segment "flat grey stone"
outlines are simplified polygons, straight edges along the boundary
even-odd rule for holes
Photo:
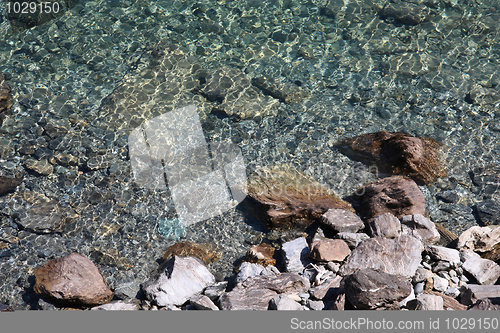
[[[251,277],[259,275],[264,271],[264,267],[262,265],[253,263],[245,262],[244,262],[239,266],[239,271],[236,278],[236,282],[238,283],[242,282],[248,278]]]
[[[319,301],[309,300],[307,302],[307,307],[311,310],[316,311],[320,311],[325,310],[325,304],[323,301]]]
[[[444,310],[444,301],[442,297],[435,295],[425,294],[421,294],[416,297],[416,299],[419,303],[419,307],[416,309],[425,311],[428,310],[432,311],[439,310]]]
[[[440,235],[434,223],[421,214],[414,214],[412,215],[408,215],[401,217],[402,228],[403,234],[412,235],[427,244],[432,244],[436,242],[440,239]]]
[[[461,251],[461,257],[463,261],[462,268],[469,273],[476,279],[478,283],[482,285],[495,284],[500,276],[500,266],[493,261],[488,259],[483,259],[478,254],[471,250]]]
[[[351,249],[355,248],[356,247],[363,241],[370,238],[367,234],[363,233],[358,233],[342,232],[335,235],[335,238],[341,239],[345,241]]]
[[[294,273],[302,273],[304,269],[311,261],[309,258],[309,247],[305,237],[301,237],[288,242],[287,242],[282,245],[282,249],[287,272]]]
[[[277,295],[271,299],[269,303],[269,310],[286,310],[290,311],[297,310],[303,310],[302,305],[297,302],[289,297],[285,295]]]
[[[441,246],[436,246],[430,245],[432,246],[426,246],[425,251],[432,259],[436,260],[447,261],[451,263],[453,267],[457,267],[460,263],[460,252],[457,250]]]
[[[197,294],[202,292],[204,288],[215,283],[215,278],[212,274],[199,258],[191,257],[181,257],[176,256],[164,261],[152,278],[144,283],[143,288],[147,299],[159,306],[175,305],[179,306],[183,304],[190,298]]]
[[[192,305],[198,310],[211,310],[215,311],[219,310],[219,309],[208,296],[204,295],[196,295],[189,300]]]
[[[339,274],[345,276],[353,273],[358,270],[372,268],[390,274],[412,277],[415,273],[421,260],[421,254],[424,248],[422,242],[414,237],[403,235],[394,239],[390,239],[377,237],[366,240],[361,243],[355,248],[347,259],[345,264],[340,267]]]
[[[401,235],[401,223],[397,217],[390,213],[384,213],[368,220],[368,224],[373,237],[378,237],[395,238]]]
[[[321,218],[320,223],[332,229],[337,232],[350,232],[355,233],[361,229],[365,227],[364,223],[359,216],[352,212],[346,210],[340,209],[329,209]]]
[[[295,273],[283,273],[277,276],[257,276],[250,278],[239,284],[229,292],[224,293],[220,298],[220,308],[223,310],[267,310],[269,306],[269,301],[278,294],[295,295],[297,296],[309,290],[310,284],[308,280]]]

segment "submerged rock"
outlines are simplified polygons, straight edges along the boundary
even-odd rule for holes
[[[358,192],[362,193],[359,200],[361,211],[365,218],[371,218],[386,213],[390,213],[400,218],[406,215],[412,215],[416,214],[425,215],[425,197],[415,182],[409,178],[389,177],[375,182],[364,187]]]
[[[182,241],[184,242],[179,242],[171,246],[167,249],[163,255],[162,260],[166,260],[170,258],[175,256],[184,257],[196,257],[202,260],[206,264],[214,262],[220,258],[220,254],[219,254],[215,245],[211,244],[200,244],[192,242],[186,241]]]
[[[6,115],[8,115],[12,114],[11,109],[13,105],[13,101],[11,93],[11,89],[10,85],[6,82],[5,77],[1,72],[0,75],[0,126],[1,126]]]
[[[0,196],[15,190],[18,185],[22,183],[23,179],[22,177],[18,178],[14,178],[10,177],[0,176]]]
[[[430,20],[431,16],[431,11],[428,7],[421,3],[417,4],[412,3],[404,1],[400,1],[396,0],[395,2],[392,2],[385,5],[380,12],[380,17],[385,20],[391,19],[396,22],[401,24],[410,25],[416,25],[426,21]]]
[[[346,202],[339,197],[330,189],[326,186],[319,183],[310,177],[300,172],[290,165],[284,164],[262,168],[248,178],[248,193],[263,209],[265,213],[264,218],[269,229],[295,229],[304,230],[325,213],[328,209],[335,208],[347,210],[354,212],[350,204]]]
[[[41,295],[46,296],[58,303],[65,305],[88,306],[95,306],[109,302],[113,298],[113,293],[108,287],[103,277],[95,265],[87,258],[77,253],[71,253],[70,255],[50,261],[38,269],[35,273],[36,282],[34,288],[35,292]]]
[[[369,165],[376,165],[378,169],[377,172],[386,173],[390,175],[405,175],[420,183],[425,184],[431,183],[440,177],[446,177],[446,172],[441,162],[442,144],[431,138],[421,137],[423,138],[413,137],[403,133],[393,133],[381,131],[342,140],[337,145],[341,152],[351,158]]]
[[[212,112],[219,113],[223,113],[229,116],[234,116],[240,119],[245,119],[268,116],[277,114],[277,108],[279,101],[263,94],[255,87],[253,86],[249,77],[242,71],[236,68],[223,67],[212,71],[204,77],[205,82],[201,88],[197,91],[211,101],[219,103]]]
[[[500,201],[490,200],[486,200],[481,202],[476,205],[477,214],[481,223],[484,225],[496,225],[500,224]]]

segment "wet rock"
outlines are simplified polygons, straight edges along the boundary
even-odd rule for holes
[[[401,233],[401,224],[398,218],[393,215],[389,213],[385,213],[368,220],[367,222],[373,237],[377,237],[394,238],[398,237]]]
[[[259,205],[255,211],[264,211],[263,217],[269,229],[295,229],[304,230],[331,208],[337,208],[354,211],[351,205],[341,199],[332,191],[327,187],[317,182],[289,165],[281,165],[262,168],[248,178],[248,193]]]
[[[367,234],[363,233],[350,233],[342,232],[335,235],[335,238],[341,239],[345,241],[351,249],[356,247],[363,241],[370,238]]]
[[[485,310],[492,311],[500,311],[500,304],[496,304],[494,303],[489,299],[480,299],[482,300],[478,300],[473,306],[468,309],[471,310],[476,310],[487,311]]]
[[[213,303],[213,302],[210,298],[204,295],[197,295],[189,299],[191,305],[193,305],[197,310],[211,310],[216,311],[220,309]]]
[[[324,214],[323,214],[320,221],[322,225],[326,226],[338,233],[341,232],[348,232],[355,233],[361,229],[365,226],[363,221],[353,212],[342,209],[330,209]]]
[[[500,266],[493,261],[486,259],[482,259],[479,255],[474,252],[470,250],[460,252],[461,258],[463,262],[462,268],[474,277],[480,285],[495,284],[500,276]]]
[[[285,295],[277,295],[271,299],[269,303],[269,310],[287,310],[291,311],[302,310],[302,305],[289,297]]]
[[[283,273],[277,276],[258,276],[248,279],[242,283],[237,285],[234,289],[229,292],[223,294],[220,299],[220,306],[222,310],[267,310],[269,305],[269,301],[277,295],[281,294],[290,296],[299,295],[307,291],[309,287],[309,281],[306,279],[294,273]]]
[[[143,285],[144,292],[148,300],[159,306],[176,305],[180,306],[184,303],[191,297],[202,292],[205,287],[211,285],[215,282],[215,278],[210,272],[200,259],[193,257],[181,257],[175,256],[163,262],[153,276],[147,281]]]
[[[413,236],[419,239],[423,242],[427,244],[432,244],[437,242],[440,238],[440,234],[437,229],[433,222],[428,219],[420,214],[414,214],[401,217],[402,230],[403,234],[408,234]]]
[[[425,293],[417,296],[415,300],[408,302],[407,307],[411,310],[433,311],[440,310],[444,310],[444,303],[443,298],[437,295],[425,294]]]
[[[263,266],[274,265],[276,264],[276,260],[273,258],[275,250],[272,245],[265,243],[260,244],[252,246],[247,252],[245,259],[246,261],[259,264]]]
[[[398,309],[400,304],[397,304],[411,294],[412,287],[407,278],[403,276],[389,274],[371,269],[362,269],[350,275],[345,276],[343,282],[343,289],[348,300],[357,309],[365,310],[374,309]]]
[[[308,93],[300,87],[296,85],[289,82],[277,82],[274,78],[256,77],[251,80],[252,84],[261,90],[265,94],[267,94],[285,103],[301,102],[303,100],[308,97]]]
[[[405,1],[395,1],[385,5],[380,12],[381,19],[388,20],[392,20],[397,23],[408,25],[416,25],[426,21],[430,20],[431,16],[431,11],[428,7],[421,3],[419,4],[410,3]]]
[[[95,265],[87,258],[77,253],[71,253],[70,255],[50,261],[38,269],[35,273],[36,282],[34,287],[34,291],[39,294],[47,297],[58,303],[66,305],[85,306],[94,306],[103,304],[108,302],[113,298],[113,293],[106,284],[103,277]]]
[[[96,310],[115,311],[135,311],[140,309],[140,305],[134,302],[120,301],[114,301],[109,303],[108,303],[98,306],[91,308],[91,310]]]
[[[457,245],[456,247],[461,250],[469,249],[478,252],[487,252],[491,251],[500,246],[500,226],[496,227],[485,227],[473,226],[461,234],[458,239]]]
[[[198,105],[202,111],[208,107],[202,97],[191,92],[200,85],[200,78],[199,74],[201,67],[197,58],[188,55],[180,48],[173,45],[161,45],[155,50],[154,54],[149,57],[144,58],[145,66],[129,71],[120,84],[110,95],[103,99],[99,108],[98,120],[117,130],[130,130],[139,126],[147,119],[152,119],[160,115],[178,108],[191,104]],[[95,162],[87,167],[96,167]],[[153,109],[148,105],[157,105]]]
[[[301,237],[291,241],[287,242],[282,245],[282,250],[287,272],[298,273],[302,273],[305,267],[310,263],[309,254],[309,247],[305,237]]]
[[[436,195],[437,199],[438,199],[446,203],[457,203],[460,199],[460,195],[455,192],[457,191],[453,191],[449,190],[450,191],[444,191]]]
[[[211,101],[220,103],[211,111],[214,113],[223,113],[230,117],[236,117],[239,119],[247,119],[268,116],[277,114],[277,108],[279,101],[263,94],[251,84],[251,81],[244,72],[236,68],[223,67],[215,70],[208,74],[205,78],[205,84],[197,91]]]
[[[311,258],[316,261],[323,261],[327,262],[332,261],[336,261],[340,262],[344,260],[351,252],[346,242],[340,239],[325,239],[313,243],[311,248],[310,255]]]
[[[496,225],[500,224],[500,204],[498,201],[490,200],[486,200],[479,203],[475,206],[479,220],[483,225]]]
[[[31,232],[44,234],[57,232],[61,232],[64,221],[63,216],[55,202],[49,201],[35,204],[28,208],[14,212],[14,221],[23,229]]]
[[[500,198],[500,165],[496,165],[492,164],[487,166],[474,169],[471,173],[471,177],[474,184],[481,190],[481,194],[488,198]]]
[[[179,242],[169,247],[164,253],[161,260],[166,260],[170,258],[175,256],[184,257],[195,257],[201,259],[206,265],[210,263],[214,262],[220,258],[220,255],[217,248],[214,244],[202,244],[186,241],[182,241],[184,242]]]
[[[484,285],[466,284],[460,288],[460,303],[471,306],[479,300],[484,299],[491,299],[492,302],[499,303],[500,301],[500,285]]]
[[[340,275],[345,276],[353,273],[359,270],[369,268],[390,274],[410,277],[414,275],[421,260],[421,254],[424,248],[421,241],[411,236],[404,235],[394,239],[380,238],[371,238],[360,243],[353,251],[339,271]]]
[[[391,133],[384,131],[379,132],[362,135],[340,141],[337,145],[340,151],[352,159],[362,162],[369,165],[377,165],[377,172],[392,175],[404,175],[409,177],[420,184],[428,184],[433,182],[438,178],[447,176],[441,161],[442,145],[432,138],[421,138],[413,137],[403,133]]]
[[[239,270],[236,278],[236,282],[238,283],[242,282],[251,277],[259,275],[264,271],[264,267],[262,265],[246,262],[244,262],[240,265]]]
[[[5,76],[1,73],[0,74],[0,126],[2,125],[3,121],[7,115],[11,115],[12,114],[11,109],[13,105],[13,99],[11,93],[11,89],[10,85],[6,82]]]
[[[52,174],[54,169],[52,164],[49,163],[47,159],[37,160],[30,158],[28,158],[25,162],[25,167],[30,170],[31,170],[41,175],[45,175],[46,176]]]
[[[4,176],[0,176],[0,196],[13,191],[17,188],[16,187],[22,183],[23,179],[22,177],[16,178],[8,177]]]
[[[413,180],[407,178],[389,177],[368,185],[361,189],[363,193],[359,199],[360,204],[363,215],[367,218],[371,218],[386,213],[390,213],[399,218],[403,216],[416,214],[425,215],[425,197]]]
[[[461,261],[460,258],[460,254],[457,250],[444,247],[440,246],[426,246],[425,251],[433,260],[437,262],[436,267],[440,267],[440,270],[445,269],[451,269],[455,268],[459,266]]]

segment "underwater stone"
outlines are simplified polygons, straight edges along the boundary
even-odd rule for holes
[[[266,221],[268,229],[279,229],[283,230],[292,229],[304,230],[331,208],[335,208],[342,209],[354,212],[352,206],[336,195],[331,189],[300,172],[290,165],[282,164],[276,166],[261,168],[249,177],[248,182],[248,193],[259,205],[255,211],[265,213],[260,217]]]
[[[11,89],[10,85],[6,82],[4,75],[0,72],[0,125],[2,125],[3,119],[4,119],[6,115],[8,115],[12,114],[11,110],[13,103],[13,101],[11,93]]]
[[[158,219],[158,232],[164,237],[168,239],[174,240],[178,240],[186,235],[186,230],[185,223],[176,218],[173,219]]]
[[[353,138],[344,139],[336,144],[340,151],[351,159],[370,165],[377,165],[377,171],[383,174],[408,176],[420,184],[429,184],[433,182],[438,178],[446,176],[446,172],[441,162],[441,156],[442,144],[431,138],[421,137],[413,137],[406,134],[397,132],[393,133],[382,131],[379,132],[361,135]]]
[[[163,255],[162,260],[166,260],[174,256],[186,257],[190,256],[199,258],[201,260],[206,264],[208,264],[216,261],[220,258],[220,254],[219,254],[215,245],[211,244],[200,244],[192,242],[186,241],[182,241],[184,242],[179,242],[171,246],[167,249]]]
[[[400,218],[406,215],[412,215],[416,214],[425,215],[425,197],[415,182],[409,178],[389,177],[380,180],[366,186],[359,191],[363,193],[359,199],[362,212],[366,218],[371,218],[386,213],[390,213]]]

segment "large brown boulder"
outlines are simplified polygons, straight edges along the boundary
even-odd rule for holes
[[[371,218],[386,213],[390,213],[400,218],[406,215],[412,215],[416,214],[425,215],[425,198],[415,182],[409,178],[393,177],[388,177],[380,180],[368,185],[357,191],[361,196],[359,200],[361,212],[365,218]]]
[[[34,288],[35,292],[52,300],[63,305],[78,306],[95,306],[109,302],[113,298],[113,293],[108,287],[97,267],[87,258],[77,253],[71,253],[70,255],[50,261],[38,269],[35,273],[36,282]]]
[[[300,172],[290,165],[284,164],[262,168],[258,170],[248,178],[248,192],[250,197],[254,199],[265,213],[263,217],[266,221],[268,229],[289,229],[304,230],[327,211],[332,208],[342,209],[355,212],[351,205],[340,198],[328,187],[319,183],[310,177]]]
[[[379,172],[391,175],[404,175],[409,177],[421,184],[428,184],[433,182],[437,178],[446,176],[446,172],[441,162],[442,144],[431,138],[421,137],[413,137],[406,134],[397,132],[393,133],[381,131],[342,140],[337,145],[341,152],[353,159],[369,165],[376,165]]]

